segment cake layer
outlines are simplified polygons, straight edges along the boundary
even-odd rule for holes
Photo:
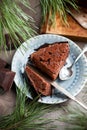
[[[30,58],[34,65],[42,71],[47,74],[54,80],[56,79],[61,69],[64,65],[69,54],[69,46],[68,42],[61,42],[63,43],[55,42],[57,43],[50,44],[47,46],[43,48],[38,49],[37,51],[31,54]]]
[[[32,86],[33,86],[37,93],[40,93],[45,96],[51,95],[51,87],[50,83],[47,82],[42,76],[29,66],[26,66],[25,71],[27,75]]]

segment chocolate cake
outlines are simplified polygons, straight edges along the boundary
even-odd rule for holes
[[[38,73],[30,66],[26,66],[25,71],[30,82],[38,94],[39,93],[40,93],[45,96],[51,95],[51,87],[50,83],[49,83]]]
[[[9,70],[10,69],[3,68],[1,69],[0,70],[0,87],[1,87],[6,91],[10,89],[12,85],[15,74],[15,73]]]
[[[30,59],[33,64],[43,72],[47,74],[51,77],[52,80],[55,80],[57,77],[61,69],[64,65],[69,54],[69,46],[68,42],[59,42],[61,43],[55,42],[57,43],[49,44],[48,46],[41,48],[40,48],[35,52],[31,54]]]

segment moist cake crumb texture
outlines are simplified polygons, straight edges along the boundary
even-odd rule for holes
[[[34,65],[42,71],[46,73],[50,76],[52,80],[55,80],[57,77],[59,73],[59,72],[64,65],[69,54],[69,44],[67,42],[63,43],[56,43],[58,42],[55,43],[51,45],[51,44],[46,47],[42,48],[41,48],[37,51],[31,54],[30,58]]]
[[[39,93],[40,93],[45,96],[51,95],[51,87],[50,83],[49,83],[41,76],[36,72],[35,73],[35,69],[34,71],[30,66],[26,66],[25,71],[32,85],[38,94]]]

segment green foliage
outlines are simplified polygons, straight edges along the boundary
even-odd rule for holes
[[[69,13],[70,12],[70,8],[68,7],[71,7],[77,10],[78,8],[77,3],[76,5],[76,0],[40,0],[42,11],[43,22],[47,21],[46,20],[47,13],[50,17],[49,16],[49,20],[53,23],[57,12],[59,13],[64,23],[67,23],[67,15],[66,17],[67,11]]]
[[[31,129],[38,130],[42,130],[46,129],[46,125],[51,123],[52,121],[53,120],[47,119],[46,119],[43,117],[42,116],[48,112],[50,111],[50,106],[45,105],[37,102],[36,100],[32,101],[27,101],[26,95],[23,93],[18,89],[17,88],[17,92],[16,105],[14,111],[10,115],[4,116],[0,116],[0,130],[24,130],[28,129],[33,130]],[[48,128],[48,130],[51,129],[49,130],[53,129],[54,130],[54,125],[52,128],[52,126]]]
[[[34,24],[33,18],[24,12],[20,6],[19,7],[19,3],[20,3],[24,6],[30,10],[33,10],[30,7],[30,6],[27,0],[21,0],[23,1],[19,0],[17,1],[15,0],[1,0],[0,3],[0,50],[1,50],[3,46],[6,51],[8,49],[6,41],[7,40],[5,34],[9,34],[9,41],[13,44],[10,44],[10,49],[11,49],[13,45],[16,49],[21,43],[22,42],[31,37],[35,34],[35,32],[32,28],[32,27]]]
[[[65,129],[68,130],[87,130],[87,112],[86,111],[80,110],[81,109],[74,107],[76,108],[71,109],[73,108],[67,109],[65,107],[65,109],[67,112],[65,116],[61,116],[58,120],[61,120],[59,121],[69,124],[67,125],[66,125]]]

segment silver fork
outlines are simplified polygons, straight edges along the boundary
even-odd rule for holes
[[[68,97],[77,103],[81,106],[86,110],[87,110],[87,106],[83,104],[83,103],[76,99],[76,97],[69,93],[67,90],[60,86],[58,84],[56,81],[50,82],[52,81],[49,81],[51,85],[52,85],[61,92]]]

